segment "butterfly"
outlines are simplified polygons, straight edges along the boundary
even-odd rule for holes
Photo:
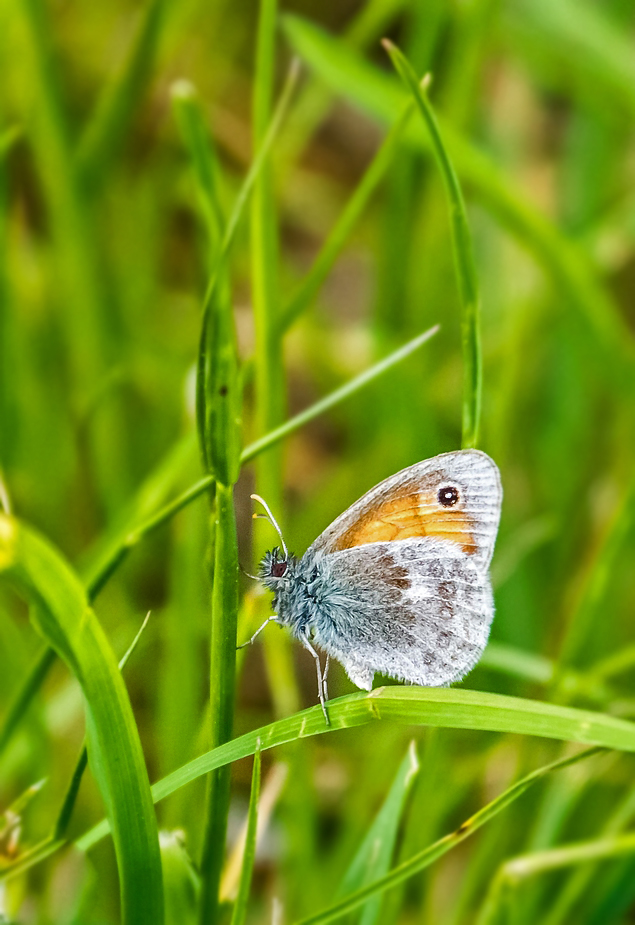
[[[263,499],[256,495],[282,544],[266,553],[260,565],[259,580],[274,593],[273,606],[276,614],[268,618],[249,642],[271,621],[286,626],[315,658],[319,697],[327,723],[327,676],[330,658],[338,659],[355,685],[370,691],[375,673],[424,686],[445,686],[461,679],[478,661],[487,643],[494,610],[489,570],[500,518],[502,489],[499,471],[493,460],[481,451],[469,449],[442,454],[403,469],[372,488],[328,526],[299,559],[289,552],[276,521]],[[317,648],[327,653],[324,671]]]

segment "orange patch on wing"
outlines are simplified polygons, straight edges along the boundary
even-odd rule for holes
[[[334,546],[334,550],[341,550],[376,542],[387,542],[428,536],[460,543],[467,555],[473,553],[477,548],[472,533],[472,523],[460,504],[446,508],[439,503],[435,493],[421,492],[389,499],[369,511],[339,537]]]

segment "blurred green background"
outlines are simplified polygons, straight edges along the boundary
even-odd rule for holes
[[[497,605],[490,650],[462,686],[596,709],[627,717],[635,715],[634,581],[635,317],[635,9],[626,0],[379,0],[281,3],[277,24],[273,95],[277,99],[294,53],[303,67],[270,157],[268,286],[277,312],[302,308],[284,334],[270,414],[258,406],[258,341],[252,310],[254,212],[242,217],[231,254],[231,288],[242,369],[244,443],[300,410],[435,323],[442,330],[416,354],[307,427],[241,474],[236,491],[240,559],[247,572],[274,536],[266,526],[252,539],[250,492],[257,486],[279,515],[289,547],[300,554],[331,520],[377,481],[421,459],[460,447],[462,373],[460,313],[446,201],[420,119],[414,115],[390,149],[376,182],[310,299],[302,282],[366,174],[406,98],[379,40],[387,35],[404,50],[418,73],[433,72],[430,94],[466,196],[481,287],[484,376],[481,447],[499,463],[506,496],[492,573]],[[194,385],[202,305],[210,267],[209,219],[178,114],[178,99],[191,101],[216,152],[218,196],[227,214],[253,159],[257,4],[224,0],[101,4],[4,0],[0,7],[0,464],[11,506],[88,575],[120,531],[195,482],[202,472],[195,436]],[[366,922],[467,923],[481,921],[609,923],[635,921],[635,858],[569,868],[514,885],[511,910],[478,919],[501,864],[513,856],[628,828],[635,813],[632,758],[608,756],[543,783],[475,837],[364,913]],[[209,636],[209,505],[203,496],[142,541],[104,587],[95,608],[117,655],[122,656],[150,608],[151,621],[125,673],[152,781],[205,750]],[[290,923],[329,902],[397,773],[412,737],[410,730],[383,724],[302,742],[301,754],[277,750],[263,756],[263,779],[274,805],[256,860],[248,922],[269,922],[275,900]],[[518,776],[564,753],[560,744],[516,736],[442,729],[416,732],[420,766],[396,836],[393,864],[449,831]],[[25,810],[17,850],[0,825],[0,852],[5,858],[44,837],[55,818],[84,735],[80,689],[58,663],[0,758],[0,811],[41,777],[48,782]],[[109,923],[117,921],[117,878],[111,846],[103,844],[88,856],[69,851],[0,886],[0,911],[22,923]],[[235,731],[241,733],[316,702],[313,662],[273,626],[241,661]],[[7,711],[41,646],[22,605],[3,588],[0,592],[0,719]],[[158,806],[161,828],[182,831],[191,856],[199,854],[204,787],[200,780]],[[229,840],[233,846],[249,799],[251,763],[234,764]],[[80,833],[104,813],[96,786],[85,776],[70,831]],[[247,639],[270,604],[246,577],[238,635]],[[337,665],[330,678],[331,697],[354,689]]]

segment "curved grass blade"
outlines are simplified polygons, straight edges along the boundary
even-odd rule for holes
[[[244,925],[246,917],[254,863],[255,859],[258,816],[258,804],[260,793],[261,769],[261,753],[259,745],[254,756],[249,807],[242,866],[238,892],[232,915],[231,925]]]
[[[392,686],[375,689],[369,694],[359,693],[329,701],[330,727],[325,726],[321,705],[316,706],[246,734],[195,759],[154,784],[152,788],[153,799],[158,802],[214,768],[254,754],[259,740],[263,751],[296,740],[363,725],[382,720],[416,726],[456,728],[539,736],[631,752],[635,752],[635,724],[609,715],[526,699],[460,689],[426,688]],[[86,851],[108,834],[108,823],[103,821],[77,840],[76,845]]]
[[[542,767],[528,775],[513,785],[467,820],[455,831],[445,836],[394,869],[390,873],[319,914],[304,919],[296,925],[319,925],[336,920],[361,905],[370,897],[383,892],[401,883],[432,864],[439,858],[458,845],[518,798],[532,786],[547,774],[598,754],[602,749],[592,748]]]
[[[635,854],[635,832],[630,832],[625,834],[570,844],[513,858],[504,863],[496,876],[477,921],[477,925],[494,925],[499,922],[503,905],[513,908],[515,895],[523,881],[547,872],[597,861]]]
[[[111,529],[107,530],[87,557],[87,563],[80,571],[89,600],[93,601],[101,589],[124,559],[136,542],[132,532],[136,524],[145,520],[174,488],[195,456],[196,444],[194,435],[189,434],[175,445],[141,485],[130,504]],[[0,730],[0,755],[2,753],[56,659],[56,652],[48,646],[37,655],[30,670],[8,709]]]
[[[432,148],[447,194],[456,270],[462,309],[462,337],[464,372],[462,427],[462,448],[477,447],[480,421],[482,383],[482,357],[480,335],[480,296],[470,230],[460,184],[448,154],[435,116],[426,94],[409,62],[397,47],[386,38],[383,44],[403,82],[412,94],[426,125],[431,141]]]
[[[405,756],[400,765],[392,785],[384,802],[376,816],[343,878],[337,891],[336,898],[345,896],[373,882],[386,874],[392,860],[399,828],[408,796],[419,771],[419,762],[414,741],[412,741]],[[372,897],[365,905],[359,920],[360,925],[375,925],[381,913],[381,896]]]
[[[576,244],[570,241],[502,176],[499,168],[481,151],[467,141],[448,124],[442,123],[443,134],[462,182],[472,185],[482,202],[536,259],[562,293],[586,320],[600,345],[603,370],[624,386],[624,378],[632,384],[632,360],[635,353],[634,341],[613,299],[597,277],[587,256]],[[287,15],[283,19],[283,27],[292,47],[329,86],[382,125],[391,125],[403,102],[403,95],[395,81],[364,60],[341,41],[300,17]],[[431,151],[428,139],[413,124],[404,135],[404,141],[418,150]]]
[[[64,838],[74,808],[82,778],[88,762],[88,751],[85,740],[64,799],[51,837],[53,841],[58,841]],[[139,630],[125,654],[119,662],[119,670],[122,671],[137,645],[149,620],[150,612],[148,612]]]
[[[438,332],[440,326],[437,325],[408,342],[345,384],[295,416],[273,431],[245,447],[240,458],[241,466],[254,458],[265,449],[291,435],[307,423],[349,397],[403,360],[429,340]],[[214,483],[213,476],[206,476],[189,488],[181,495],[138,526],[136,530],[130,532],[126,540],[128,547],[140,542],[144,536],[168,520],[184,507],[209,490]]]
[[[163,893],[157,827],[143,754],[127,692],[110,646],[87,601],[79,580],[56,551],[36,533],[13,519],[0,514],[0,576],[17,586],[20,592],[33,602],[36,627],[63,659],[80,684],[86,701],[86,719],[91,765],[103,797],[112,828],[120,878],[122,921],[128,925],[163,922]]]

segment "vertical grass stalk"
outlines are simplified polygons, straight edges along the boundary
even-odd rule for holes
[[[480,337],[480,297],[470,231],[464,202],[458,178],[445,148],[437,121],[425,91],[408,61],[395,45],[388,40],[384,40],[384,45],[399,75],[414,97],[430,136],[434,156],[441,173],[448,199],[454,254],[462,311],[462,339],[464,371],[462,426],[462,448],[475,447],[478,443],[480,421],[482,382],[482,357]]]
[[[232,488],[218,483],[215,502],[215,542],[210,675],[211,747],[217,747],[230,739],[232,734],[235,693],[236,634],[238,605],[237,554],[236,529]],[[199,925],[211,925],[219,919],[219,889],[224,853],[230,792],[230,765],[211,771],[208,780],[206,822],[200,868],[202,878],[199,914]]]
[[[256,429],[259,437],[281,424],[284,408],[284,388],[281,338],[279,325],[278,284],[278,246],[271,162],[268,156],[257,177],[253,191],[251,210],[252,292],[256,344],[255,359],[256,403]],[[277,0],[261,0],[257,42],[253,103],[253,145],[255,153],[262,147],[270,121],[273,89]],[[281,475],[282,456],[279,450],[264,453],[257,463],[256,474],[257,487],[279,518],[282,504]]]

